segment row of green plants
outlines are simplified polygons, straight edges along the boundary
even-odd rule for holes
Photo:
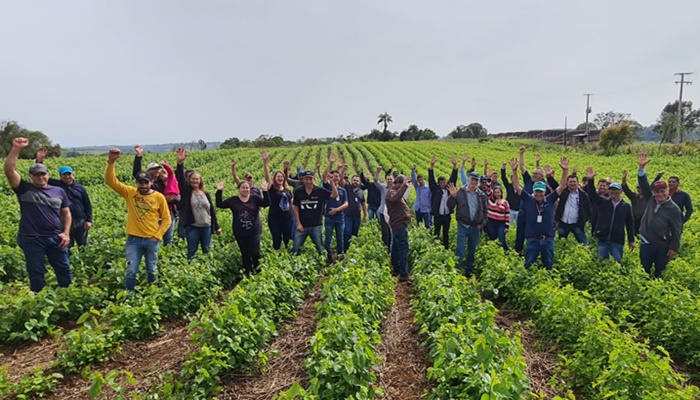
[[[412,274],[415,284],[416,295],[412,302],[412,307],[416,313],[416,321],[421,327],[421,334],[425,336],[424,344],[429,350],[429,356],[434,364],[428,369],[427,378],[434,385],[428,399],[478,398],[483,399],[529,399],[529,380],[526,374],[526,364],[518,331],[513,334],[496,326],[494,320],[497,310],[491,302],[482,300],[474,280],[467,280],[456,267],[454,256],[435,241],[433,236],[426,229],[412,229],[410,236]]]
[[[200,310],[190,324],[191,340],[197,346],[187,356],[179,376],[165,376],[153,398],[211,398],[221,390],[221,374],[255,363],[263,365],[267,362],[265,346],[284,320],[294,317],[308,292],[316,282],[322,259],[315,255],[304,254],[300,256],[294,256],[286,252],[269,252],[262,263],[260,273],[244,279],[228,294],[222,303],[211,302]]]
[[[662,346],[669,352],[673,359],[695,367],[700,366],[700,299],[688,289],[676,283],[676,279],[651,279],[639,265],[638,258],[624,257],[622,265],[609,261],[600,261],[587,247],[579,245],[572,240],[557,240],[555,253],[558,276],[563,284],[572,284],[576,289],[586,290],[597,300],[606,304],[612,317],[621,325],[634,326],[642,336],[648,338],[652,344]],[[671,270],[676,270],[680,265],[675,265]]]
[[[524,270],[522,258],[511,252],[504,253],[498,244],[492,242],[482,244],[477,251],[475,263],[483,293],[505,300],[511,306],[530,314],[539,334],[544,338],[556,342],[561,348],[559,355],[560,360],[553,382],[557,388],[574,390],[591,399],[696,399],[700,394],[698,387],[688,385],[685,379],[673,369],[671,359],[662,346],[653,347],[640,338],[640,332],[630,324],[618,324],[609,316],[610,312],[606,305],[593,299],[589,293],[562,283],[559,277],[539,269]]]

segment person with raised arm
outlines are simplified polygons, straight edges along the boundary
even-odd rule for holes
[[[16,166],[21,150],[29,145],[29,139],[22,137],[13,138],[12,147],[4,162],[4,172],[10,186],[16,195],[20,205],[20,218],[17,242],[25,257],[25,264],[31,291],[39,292],[46,286],[45,275],[46,271],[45,260],[47,259],[53,269],[60,287],[68,287],[72,282],[72,274],[69,266],[68,247],[70,240],[71,217],[69,197],[63,189],[47,184],[50,176],[45,164],[35,163],[29,169],[29,182],[22,179],[16,170]]]
[[[495,185],[492,190],[492,194],[488,199],[488,222],[485,227],[485,231],[490,240],[499,240],[502,246],[506,250],[508,250],[508,245],[506,239],[506,235],[510,226],[510,210],[508,202],[503,198],[503,187],[500,185]]]
[[[509,204],[510,210],[510,223],[517,223],[519,211],[520,201],[520,197],[515,191],[506,174],[508,163],[504,162],[501,168],[501,180],[506,193],[506,199]]]
[[[469,159],[468,154],[462,154],[461,165],[459,172],[462,186],[467,186],[469,182],[468,174],[475,172],[476,160],[473,156],[471,159],[471,168],[468,170],[466,170],[466,163]]]
[[[328,198],[338,198],[338,191],[333,180],[330,180],[331,190],[316,186],[315,184],[313,171],[306,170],[301,172],[300,176],[303,186],[294,191],[292,207],[296,223],[296,230],[294,238],[292,252],[298,255],[307,237],[311,237],[316,249],[319,254],[323,254],[322,231],[322,222],[323,214]]]
[[[119,181],[115,173],[115,164],[121,153],[120,149],[112,148],[109,152],[107,165],[104,178],[107,185],[125,199],[127,208],[127,214],[125,231],[127,238],[125,249],[127,268],[125,276],[125,287],[127,291],[134,292],[140,263],[144,257],[147,273],[147,280],[150,285],[157,280],[158,247],[168,229],[171,225],[169,206],[163,194],[154,190],[152,186],[153,181],[152,177],[148,172],[140,171],[134,175],[138,187],[127,186]]]
[[[343,187],[346,191],[348,196],[348,206],[345,212],[344,248],[347,252],[352,237],[358,236],[361,223],[367,222],[367,205],[364,193],[361,187],[360,177],[354,174],[348,183],[347,177],[341,180]]]
[[[408,264],[409,243],[408,238],[408,225],[410,224],[411,214],[410,209],[404,196],[410,185],[410,181],[406,179],[402,174],[394,178],[392,187],[387,189],[385,200],[386,204],[386,211],[389,216],[389,223],[391,230],[391,261],[394,276],[398,275],[401,282],[410,282]]]
[[[368,216],[369,220],[378,218],[378,211],[380,207],[381,203],[381,194],[377,187],[365,177],[363,169],[361,167],[359,178],[360,176],[361,188],[363,190],[367,190],[367,202]],[[387,174],[390,174],[395,166],[393,163],[387,172]]]
[[[164,167],[155,162],[150,162],[146,168],[146,172],[150,175],[152,183],[150,188],[164,195],[166,188],[166,183],[165,178],[168,174],[162,173]],[[171,197],[169,201],[167,197],[168,204],[171,217],[170,219],[171,223],[162,239],[162,243],[164,246],[172,243],[174,233],[175,221],[178,215],[177,210],[178,202],[175,198]],[[142,146],[136,145],[134,146],[135,156],[133,166],[133,174],[135,178],[142,170],[142,158],[144,150]],[[172,176],[172,168],[170,173]]]
[[[344,166],[343,162],[338,160],[338,170],[330,170],[332,163],[336,160],[335,156],[331,153],[328,159],[329,163],[324,172],[326,179],[323,185],[324,189],[331,190],[335,186],[338,195],[334,197],[332,196],[327,199],[324,216],[324,227],[325,239],[324,244],[327,254],[328,262],[333,261],[333,252],[331,244],[333,235],[335,232],[336,240],[336,249],[335,251],[338,256],[345,254],[345,242],[344,238],[345,224],[345,211],[348,206],[348,195],[345,189],[340,186],[340,176]]]
[[[528,171],[525,162],[524,155],[526,150],[525,146],[520,146],[518,164],[520,168],[523,180],[522,188],[526,193],[533,194],[533,187],[536,182],[542,182],[545,186],[545,195],[551,194],[551,189],[546,186],[545,179],[544,170],[539,166],[541,158],[540,154],[536,154],[536,167],[533,171],[532,176]],[[519,211],[516,222],[516,235],[515,248],[516,252],[521,253],[523,252],[525,241],[525,235],[526,209],[525,209],[519,205],[518,208]]]
[[[608,190],[610,196],[606,197],[598,194],[594,185],[594,181],[596,174],[592,167],[588,166],[586,170],[588,181],[586,188],[592,203],[598,207],[598,218],[596,224],[592,229],[598,241],[598,258],[602,260],[612,257],[620,264],[624,252],[625,238],[625,228],[627,231],[627,241],[630,251],[635,247],[635,231],[632,207],[621,198],[622,186],[618,183],[611,183]]]
[[[434,234],[439,240],[442,231],[442,241],[443,245],[447,250],[449,247],[449,231],[454,207],[448,206],[448,201],[450,194],[446,184],[450,183],[456,185],[458,170],[456,156],[452,156],[451,160],[452,164],[452,172],[448,182],[444,176],[439,176],[436,181],[435,177],[434,166],[438,159],[433,155],[430,161],[430,166],[428,171],[429,179],[429,185],[431,192],[431,213],[434,219]]]
[[[241,252],[243,266],[247,276],[257,273],[261,256],[260,243],[262,232],[262,224],[260,218],[260,209],[269,206],[269,196],[267,182],[261,183],[263,197],[253,193],[251,183],[247,180],[238,182],[238,195],[223,199],[223,191],[226,182],[222,181],[217,184],[216,201],[216,207],[224,209],[231,209],[233,216],[232,231]],[[231,160],[232,166],[235,160]]]
[[[286,174],[282,171],[276,171],[270,177],[269,158],[269,154],[267,150],[263,148],[262,155],[265,179],[268,184],[268,190],[270,198],[270,209],[268,215],[268,226],[272,237],[273,247],[276,251],[281,248],[282,244],[287,248],[290,240],[292,240],[294,231],[294,217],[292,211],[292,204],[293,200],[292,193],[287,184]],[[289,167],[287,162],[285,168]]]
[[[383,185],[379,179],[379,176],[382,171],[382,166],[377,166],[374,177],[374,185],[377,189],[380,195],[380,205],[378,211],[378,219],[380,224],[382,240],[387,247],[388,251],[391,251],[391,229],[388,223],[386,204],[386,193],[389,188],[394,186],[394,175],[388,172],[385,176],[386,185]]]
[[[431,190],[429,186],[425,181],[423,175],[416,174],[417,165],[413,164],[411,171],[411,181],[416,191],[416,195],[413,207],[416,217],[417,224],[423,223],[425,227],[429,229],[431,226]]]
[[[521,197],[521,216],[524,212],[526,219],[524,229],[526,242],[525,253],[525,268],[529,268],[541,255],[543,265],[548,270],[552,270],[554,258],[554,204],[567,187],[566,184],[568,179],[569,163],[567,157],[562,157],[559,164],[562,169],[562,175],[559,185],[552,193],[546,195],[547,186],[543,180],[534,181],[532,194],[526,192],[520,184],[517,171],[519,162],[515,159],[511,159],[512,181],[514,189]]]
[[[682,215],[680,209],[671,199],[668,185],[664,180],[657,180],[650,187],[646,173],[645,166],[651,161],[645,153],[640,153],[638,157],[638,182],[646,202],[646,208],[640,224],[640,260],[645,271],[657,278],[661,276],[669,261],[679,254],[683,224]]]
[[[199,247],[201,247],[202,253],[206,254],[211,249],[212,235],[220,235],[221,231],[215,209],[209,192],[205,190],[204,182],[200,173],[192,170],[188,175],[184,170],[184,162],[188,153],[182,148],[177,148],[177,164],[175,175],[182,190],[179,205],[179,223],[184,232],[184,236],[187,242],[187,249],[188,259],[194,258]]]
[[[447,185],[451,195],[447,201],[448,207],[456,207],[457,233],[457,244],[456,253],[459,267],[463,268],[465,276],[470,277],[474,266],[474,259],[476,248],[480,238],[482,230],[488,222],[488,202],[487,195],[481,190],[478,187],[480,175],[475,170],[469,173],[469,183],[461,188],[457,188],[453,185]],[[465,259],[465,248],[468,250]]]
[[[244,180],[248,182],[250,189],[252,194],[262,197],[263,196],[259,188],[255,186],[254,181],[254,177],[252,173],[249,172],[244,175]],[[231,172],[235,183],[237,187],[240,186],[241,181],[239,178],[236,168],[236,164],[237,164],[235,159],[231,159]]]
[[[636,184],[636,192],[633,192],[630,188],[627,181],[628,175],[628,171],[624,169],[622,176],[622,181],[621,183],[622,189],[629,199],[631,204],[635,227],[635,234],[638,235],[640,230],[640,223],[646,207],[646,202],[645,200],[639,184]]]
[[[70,201],[70,211],[72,221],[70,231],[70,241],[68,247],[70,254],[70,249],[76,244],[80,247],[85,247],[88,243],[88,233],[92,226],[93,217],[91,201],[85,187],[76,181],[73,168],[69,166],[61,166],[58,171],[61,179],[54,179],[49,176],[48,184],[52,186],[57,186],[63,189],[66,193]],[[36,159],[36,163],[42,163],[47,154],[46,148],[42,147],[37,150]]]

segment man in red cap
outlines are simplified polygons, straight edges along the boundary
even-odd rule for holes
[[[679,250],[683,223],[680,208],[671,200],[668,184],[662,180],[657,181],[650,187],[644,167],[651,161],[644,152],[638,155],[638,179],[640,188],[646,201],[646,208],[640,224],[640,234],[641,238],[640,257],[642,265],[646,272],[650,274],[654,265],[654,276],[659,277],[666,267],[669,260],[676,256]]]

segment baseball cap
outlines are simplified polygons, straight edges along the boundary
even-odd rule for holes
[[[150,182],[152,181],[150,174],[144,171],[139,171],[135,176],[136,181],[145,181],[143,180]]]
[[[72,173],[74,172],[72,168],[69,166],[63,166],[59,168],[59,175],[62,175],[68,173]]]
[[[659,189],[667,189],[668,187],[667,183],[665,181],[661,180],[654,182],[650,189],[653,191],[655,191]]]
[[[157,169],[155,168],[159,169],[162,167],[157,163],[155,162],[152,162],[147,165],[147,169],[145,170]]]
[[[490,180],[490,178],[486,175],[481,175],[480,180]]]
[[[480,176],[477,172],[470,172],[469,174],[469,178],[479,180]]]
[[[43,173],[47,175],[48,171],[45,165],[41,163],[34,163],[29,169],[29,173],[33,175],[34,174],[38,174]]]
[[[609,186],[609,190],[622,190],[622,188],[620,184],[616,182],[614,182]]]
[[[534,183],[533,187],[533,191],[546,191],[546,184],[543,182],[539,181],[539,182]]]
[[[305,177],[309,176],[313,177],[314,176],[314,172],[309,170],[301,170],[298,175],[301,177]]]

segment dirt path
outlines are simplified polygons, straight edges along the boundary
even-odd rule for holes
[[[413,290],[411,286],[403,283],[397,283],[395,287],[396,302],[388,314],[381,334],[382,340],[377,349],[377,353],[384,361],[380,368],[376,385],[384,390],[385,394],[384,400],[402,400],[421,399],[421,394],[429,388],[426,378],[426,371],[430,364],[427,359],[427,349],[421,346],[420,327],[413,322],[414,313],[410,306],[410,301],[413,296]]]
[[[256,368],[247,373],[228,374],[222,377],[223,391],[218,397],[223,400],[232,399],[240,400],[269,399],[274,395],[291,387],[296,381],[300,381],[306,386],[306,372],[304,364],[310,349],[309,341],[316,328],[316,312],[315,303],[319,301],[321,285],[317,283],[312,296],[308,296],[294,319],[284,324],[279,334],[271,343],[267,351],[277,351],[276,355],[271,356],[264,371]]]
[[[526,315],[515,310],[501,308],[497,313],[495,319],[496,324],[501,328],[510,330],[511,332],[520,331],[523,350],[523,354],[526,360],[527,366],[526,373],[530,380],[530,390],[536,393],[544,393],[547,399],[552,399],[557,395],[561,396],[565,394],[556,392],[553,388],[547,385],[548,381],[552,378],[556,366],[559,361],[558,356],[559,349],[555,345],[541,339],[531,328],[527,322],[528,319]]]

